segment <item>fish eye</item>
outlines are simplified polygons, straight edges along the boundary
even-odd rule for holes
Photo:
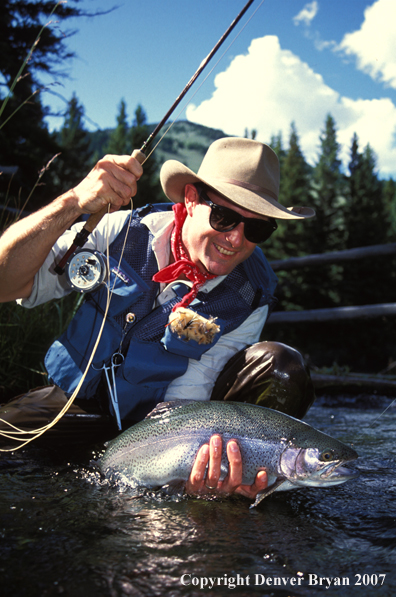
[[[321,453],[319,458],[321,461],[328,462],[332,460],[334,458],[334,454],[333,450],[329,449],[327,449]]]

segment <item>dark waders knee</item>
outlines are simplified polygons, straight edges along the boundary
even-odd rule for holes
[[[65,405],[68,399],[63,391],[58,386],[46,386],[31,390],[25,394],[18,396],[0,408],[0,431],[8,433],[15,431],[7,422],[18,428],[25,430],[31,430],[38,429],[53,421]],[[107,417],[97,414],[90,414],[81,408],[74,402],[64,416],[51,428],[32,443],[36,445],[48,445],[52,446],[65,445],[71,446],[91,443],[96,441],[100,441],[106,433],[109,439],[109,433],[112,429],[112,424]],[[0,447],[17,447],[19,442],[0,435]],[[25,439],[32,436],[26,435]]]
[[[287,345],[275,342],[260,342],[241,351],[229,360],[217,380],[212,393],[211,400],[221,400],[247,402],[277,410],[298,418],[303,417],[315,400],[314,388],[308,370],[300,353]]]

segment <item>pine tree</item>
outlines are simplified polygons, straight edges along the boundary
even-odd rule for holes
[[[283,150],[281,136],[273,137],[271,141],[273,148],[279,157],[281,171],[279,201],[286,207],[302,205],[306,205],[309,195],[310,186],[309,181],[309,168],[300,149],[297,132],[294,124],[292,122],[288,150]],[[304,228],[299,221],[277,219],[278,230],[269,243],[263,247],[267,255],[272,259],[283,259],[293,256],[306,254],[306,247],[305,236],[303,232]]]
[[[283,240],[284,228],[281,221],[278,219],[278,230],[264,246],[265,254],[272,259],[278,259],[286,257],[288,255],[284,250]],[[280,180],[279,195],[278,199],[280,203],[284,204],[283,193],[283,187],[285,182],[283,170],[284,168],[284,163],[287,153],[283,146],[282,134],[280,131],[277,135],[272,136],[269,144],[278,157],[280,172]]]
[[[166,198],[163,193],[156,173],[157,169],[154,156],[152,154],[143,165],[144,173],[138,183],[138,191],[136,196],[133,200],[133,204],[135,208],[151,203],[164,202]],[[132,151],[141,147],[150,134],[150,130],[147,124],[147,117],[144,108],[139,104],[136,109],[130,133]]]
[[[129,131],[125,100],[123,98],[119,105],[119,112],[117,116],[117,126],[111,133],[106,151],[107,153],[117,155],[126,155],[131,153],[131,149],[129,135]]]
[[[282,191],[282,202],[286,207],[306,206],[310,199],[310,169],[304,157],[300,147],[297,131],[294,123],[292,123],[287,154],[283,161],[282,180],[283,178]],[[307,253],[309,246],[305,232],[305,221],[297,220],[288,220],[285,222],[287,231],[285,238],[285,250],[287,255],[302,255]]]
[[[396,235],[396,182],[391,178],[383,183],[383,199],[386,212],[387,213],[388,227],[387,239],[392,242],[394,242]]]
[[[389,221],[386,213],[381,184],[375,171],[376,161],[374,153],[368,144],[360,154],[357,134],[354,134],[351,145],[349,169],[350,175],[348,180],[349,188],[345,213],[345,221],[347,233],[346,248],[355,248],[379,244],[386,242]],[[389,277],[389,271],[390,263],[388,257],[380,260],[367,258],[363,261],[352,262],[344,265],[343,272],[343,293],[345,304],[353,305],[384,302],[384,297],[387,292],[383,285],[384,280]]]
[[[383,201],[381,184],[375,171],[376,158],[370,146],[366,146],[362,154],[358,151],[358,140],[356,132],[352,140],[351,155],[349,166],[350,175],[349,180],[349,192],[347,196],[347,203],[345,213],[345,220],[347,232],[346,247],[350,248],[367,246],[382,243],[384,239],[384,225],[386,221],[385,207]]]
[[[271,140],[281,158],[282,167],[281,172],[281,183],[280,202],[287,207],[307,205],[309,201],[310,183],[310,168],[306,162],[300,147],[297,131],[294,123],[292,122],[289,139],[289,148],[285,151],[282,147],[281,138]],[[266,256],[271,259],[285,259],[306,254],[309,246],[306,231],[306,221],[277,219],[278,230],[262,248]],[[306,307],[306,295],[309,291],[300,272],[294,273],[280,271],[278,275],[279,283],[276,294],[279,301],[281,309],[297,309]]]
[[[283,181],[282,177],[283,163],[287,153],[283,146],[282,132],[279,132],[278,135],[272,135],[269,145],[277,155],[279,160],[281,176],[281,181],[280,193],[279,197],[282,198],[282,185]]]
[[[254,140],[256,139],[257,135],[257,129],[252,129],[249,131],[250,130],[246,127],[245,129],[244,138],[248,138]]]
[[[55,17],[57,21],[65,21],[70,18],[84,14],[76,5],[76,1],[67,3],[60,3],[55,0],[38,1],[34,0],[3,0],[0,4],[0,72],[3,84],[0,90],[0,105],[3,109],[0,120],[0,166],[11,166],[17,169],[17,173],[11,182],[6,176],[0,176],[0,202],[4,202],[6,197],[12,201],[20,195],[22,204],[37,182],[39,173],[58,151],[56,140],[49,132],[44,119],[48,110],[42,105],[40,93],[41,89],[40,74],[57,75],[57,67],[63,64],[74,55],[67,49],[66,41],[70,33],[65,33],[59,27],[49,26],[43,27],[49,20],[56,6]],[[57,192],[51,181],[50,172],[46,172],[29,202],[28,209],[34,209],[48,202]],[[33,51],[19,79],[18,74],[32,47]]]
[[[84,108],[78,101],[74,93],[67,106],[64,117],[64,123],[57,137],[61,150],[61,154],[55,164],[59,187],[63,192],[71,188],[80,182],[87,174],[91,166],[90,140],[83,123],[84,113]]]
[[[345,203],[345,181],[341,171],[341,161],[338,156],[340,147],[337,141],[337,135],[335,122],[332,116],[328,115],[325,124],[325,129],[320,137],[321,153],[313,172],[313,188],[311,192],[312,203],[316,213],[316,218],[307,224],[310,231],[310,253],[317,253],[343,249],[345,237],[344,215],[343,211]]]
[[[341,171],[341,162],[338,156],[339,152],[335,122],[331,115],[328,115],[325,124],[325,128],[320,137],[321,152],[317,163],[313,170],[310,196],[305,203],[314,208],[316,213],[315,217],[304,222],[305,246],[307,254],[323,253],[344,248],[345,230],[344,220],[345,190],[345,179]],[[332,307],[341,304],[340,289],[342,282],[342,267],[334,264],[325,268],[309,268],[305,271],[300,272],[301,285],[305,287],[304,294],[304,308],[319,308]]]

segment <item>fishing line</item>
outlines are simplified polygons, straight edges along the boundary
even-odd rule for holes
[[[107,246],[107,295],[105,311],[99,332],[84,372],[75,390],[65,405],[50,424],[34,430],[23,430],[0,417],[0,421],[8,425],[14,431],[6,431],[0,430],[0,435],[6,438],[22,442],[21,444],[16,447],[7,449],[0,448],[0,450],[5,452],[14,451],[23,447],[40,436],[56,424],[68,410],[76,397],[84,381],[92,362],[102,335],[115,285],[117,279],[114,279],[113,287],[110,289],[109,237],[110,232],[107,222],[105,226],[107,230],[106,242]],[[263,4],[265,0],[261,0],[261,2],[217,61],[194,93],[178,113],[176,117],[147,156],[137,150],[142,157],[141,164],[143,165],[152,154],[186,108],[201,88],[216,67],[241,34],[242,32]],[[234,27],[250,5],[250,0],[200,66],[193,77],[187,85],[173,107],[174,108],[183,97],[209,60]],[[124,253],[130,226],[128,224],[118,264],[119,269]],[[142,147],[147,147],[157,129],[156,128]],[[131,208],[129,218],[129,224],[133,216],[133,203],[131,197]],[[26,436],[32,435],[29,439],[22,439],[17,436],[21,435]],[[61,261],[66,263],[66,254]],[[109,214],[110,204],[107,207],[107,214]],[[165,121],[171,112],[168,112],[164,120]],[[58,273],[62,273],[60,267]],[[97,225],[98,221],[93,227]]]
[[[381,418],[392,406],[396,401],[395,397],[391,402],[378,417],[373,420],[367,427],[362,430],[360,434],[356,437],[355,441],[361,439],[364,435],[365,430],[368,430],[373,428],[374,426]]]
[[[86,368],[80,381],[70,398],[62,409],[50,423],[40,428],[33,430],[24,430],[17,427],[8,421],[0,418],[0,421],[6,424],[14,429],[14,431],[0,431],[0,435],[6,438],[21,442],[21,444],[15,447],[9,448],[0,448],[0,451],[5,452],[10,452],[21,448],[40,436],[56,424],[67,411],[70,407],[78,393],[91,365],[93,359],[102,334],[107,315],[108,309],[110,304],[109,295],[109,288],[107,288],[108,299],[104,315],[99,333],[86,367]],[[32,435],[29,439],[19,438],[20,434],[26,436]]]
[[[261,0],[260,4],[257,7],[253,13],[242,27],[235,37],[227,47],[199,85],[196,90],[186,102],[179,111],[174,119],[157,142],[149,153],[148,153],[146,158],[142,164],[142,166],[145,162],[152,154],[177,121],[180,116],[200,90],[206,81],[238,38],[261,7],[264,4],[265,0]]]
[[[394,403],[395,403],[396,399],[395,397],[392,401],[378,417],[372,422],[368,428],[374,427],[373,426],[387,411]]]
[[[0,418],[1,422],[7,424],[13,431],[0,430],[0,436],[16,441],[21,442],[18,446],[10,448],[0,448],[0,452],[10,452],[22,448],[35,439],[42,435],[57,423],[68,410],[74,401],[83,383],[91,365],[101,338],[109,309],[116,281],[116,277],[110,290],[110,273],[109,250],[109,227],[105,226],[107,233],[106,237],[107,269],[107,285],[106,283],[107,292],[106,305],[100,329],[86,367],[78,385],[65,405],[52,421],[48,424],[35,430],[25,430],[21,429],[10,422]],[[126,236],[122,247],[118,264],[119,269],[123,256],[127,238]],[[129,219],[131,219],[133,208],[133,201],[131,197],[131,209]],[[25,438],[19,438],[22,434]],[[33,437],[25,439],[29,435]],[[110,209],[110,203],[107,208]]]

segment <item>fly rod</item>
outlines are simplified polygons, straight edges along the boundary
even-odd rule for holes
[[[132,156],[137,159],[142,165],[146,159],[145,152],[153,140],[194,83],[206,66],[252,4],[255,0],[249,0],[241,11],[203,61],[175,101],[147,139],[140,148],[133,151]],[[75,252],[77,248],[83,247],[89,236],[98,224],[102,218],[109,210],[107,205],[95,213],[90,215],[86,223],[80,232],[76,236],[72,244],[55,267],[55,272],[60,275],[64,273],[67,262],[71,255]]]

